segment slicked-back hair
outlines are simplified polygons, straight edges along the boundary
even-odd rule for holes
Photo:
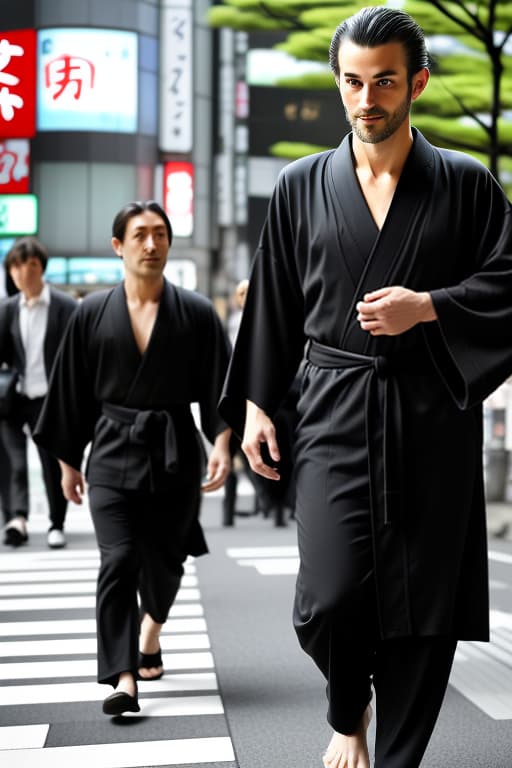
[[[48,252],[46,248],[36,237],[30,236],[26,236],[16,240],[9,252],[7,254],[5,260],[5,268],[8,273],[12,266],[18,266],[27,262],[30,258],[35,257],[41,262],[43,274],[46,268],[48,260]]]
[[[130,219],[141,214],[145,211],[150,211],[160,216],[166,228],[170,247],[172,243],[173,233],[170,221],[166,213],[158,202],[151,200],[149,201],[137,201],[131,202],[124,206],[116,215],[113,221],[112,228],[112,236],[123,242],[125,237],[127,225]]]
[[[358,46],[371,48],[394,42],[401,43],[404,47],[407,61],[408,79],[411,80],[414,74],[425,68],[431,68],[431,59],[426,47],[424,32],[410,15],[400,10],[382,6],[370,6],[362,9],[352,16],[343,21],[336,29],[332,38],[329,51],[329,62],[337,84],[340,80],[339,59],[339,50],[343,40],[349,40]]]

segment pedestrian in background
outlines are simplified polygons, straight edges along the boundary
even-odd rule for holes
[[[171,223],[161,206],[153,201],[129,203],[113,218],[112,249],[123,261],[125,278],[117,287],[85,296],[64,337],[34,439],[61,460],[63,489],[67,499],[80,504],[84,493],[84,478],[81,471],[84,449],[92,441],[86,471],[90,507],[101,559],[97,590],[98,680],[115,688],[102,704],[104,713],[110,715],[139,710],[136,679],[155,680],[164,674],[159,637],[180,585],[186,556],[205,554],[207,547],[199,521],[201,490],[208,492],[221,488],[229,470],[229,430],[218,416],[217,404],[229,356],[229,345],[221,323],[210,300],[169,283],[163,276],[172,240]],[[205,469],[203,443],[195,425],[190,405],[199,403],[202,431],[213,446]]]
[[[328,719],[335,732],[322,761],[327,768],[370,768],[367,735],[373,684],[376,694],[375,768],[418,768],[442,704],[458,639],[489,640],[487,547],[482,460],[482,401],[512,372],[512,208],[501,188],[486,168],[470,156],[432,146],[410,123],[410,107],[428,85],[429,61],[423,33],[411,17],[400,10],[382,6],[363,9],[336,28],[330,48],[330,63],[352,131],[337,148],[286,165],[278,179],[253,265],[245,309],[221,404],[221,413],[239,434],[245,429],[242,445],[255,472],[275,481],[280,452],[272,418],[308,349],[301,381],[296,448],[296,514],[300,560],[293,617],[299,640],[327,680]],[[270,458],[262,460],[261,445],[267,444]]]
[[[16,547],[28,541],[29,491],[26,429],[30,433],[35,427],[48,386],[48,380],[58,347],[68,322],[77,305],[72,297],[45,282],[44,275],[48,259],[47,248],[36,237],[23,237],[16,241],[6,257],[5,268],[20,292],[0,301],[0,364],[5,364],[17,371],[19,376],[18,392],[10,413],[0,424],[4,447],[10,458],[2,470],[4,486],[8,489],[8,510],[10,518],[4,530],[4,544]],[[61,489],[59,464],[55,458],[40,446],[38,450],[49,509],[49,529],[46,541],[51,548],[59,548],[65,545],[64,527],[67,504]]]

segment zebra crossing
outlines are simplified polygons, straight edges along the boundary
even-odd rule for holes
[[[161,646],[166,673],[159,681],[139,681],[140,713],[127,713],[115,723],[101,712],[101,703],[110,690],[96,683],[95,581],[99,562],[95,548],[70,548],[63,550],[36,551],[29,547],[12,553],[3,551],[0,560],[0,764],[6,768],[70,768],[113,768],[159,766],[215,766],[233,768],[237,766],[221,698],[203,610],[194,560],[187,561],[181,587],[161,636]]]

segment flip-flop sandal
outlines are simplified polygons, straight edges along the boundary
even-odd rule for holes
[[[148,654],[140,652],[139,657],[138,668],[148,669],[163,666],[161,652],[160,648],[156,653]],[[141,680],[151,681],[160,679],[164,673],[163,669],[158,675],[150,677],[143,677],[138,673],[138,679]]]

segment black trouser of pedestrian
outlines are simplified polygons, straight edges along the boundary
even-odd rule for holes
[[[29,490],[27,448],[27,439],[23,428],[27,425],[32,433],[35,428],[44,399],[43,397],[31,399],[24,396],[18,396],[12,415],[3,422],[1,426],[5,447],[9,453],[10,463],[10,481],[9,486],[11,519],[17,516],[28,518],[29,510]],[[62,492],[60,467],[57,459],[41,447],[37,446],[49,508],[50,527],[61,530],[64,526],[67,506],[67,501]]]
[[[197,479],[186,484],[170,482],[156,492],[117,489],[91,485],[89,489],[90,508],[101,558],[97,587],[98,681],[116,687],[120,672],[129,671],[137,678],[139,646],[140,617],[147,612],[156,623],[164,624],[179,588],[183,571],[183,563],[187,556],[187,538],[192,524],[197,517],[200,500],[200,487]]]
[[[0,423],[0,501],[2,509],[3,520],[6,525],[10,520],[11,516],[10,487],[10,479],[11,475],[10,470],[10,461],[9,454],[6,449],[3,437],[1,422]]]
[[[299,504],[297,511],[301,565],[298,573],[294,614],[294,623],[301,646],[312,658],[327,680],[328,720],[336,732],[353,735],[358,729],[364,713],[372,697],[372,682],[376,693],[376,768],[416,768],[420,763],[436,722],[446,689],[456,647],[456,640],[448,636],[413,637],[380,641],[376,624],[377,610],[369,513],[361,499],[343,500],[343,513],[336,519],[331,510],[332,524],[321,525],[319,504],[315,505],[315,515],[310,514]]]

